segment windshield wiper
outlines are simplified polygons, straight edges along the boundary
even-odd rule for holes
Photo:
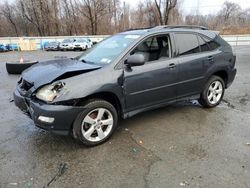
[[[94,64],[96,63],[89,61],[87,61],[84,59],[79,60],[82,61],[84,63],[90,64]]]
[[[84,63],[90,63],[86,61],[87,60],[82,59],[79,61],[82,61]]]

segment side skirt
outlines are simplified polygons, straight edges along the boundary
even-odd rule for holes
[[[195,95],[179,98],[175,100],[159,103],[154,105],[143,108],[138,109],[131,111],[123,113],[122,118],[125,119],[129,118],[135,115],[143,112],[148,111],[159,108],[167,106],[171,104],[173,104],[177,102],[191,100],[195,100],[200,98],[200,94],[195,94]]]

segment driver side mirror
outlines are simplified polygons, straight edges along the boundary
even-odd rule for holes
[[[145,57],[141,54],[134,54],[130,56],[129,56],[125,62],[125,65],[127,65],[131,67],[136,66],[140,66],[145,64]]]

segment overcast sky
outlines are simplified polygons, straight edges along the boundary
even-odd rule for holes
[[[180,7],[184,14],[196,13],[197,11],[197,7],[199,7],[198,9],[201,14],[208,14],[217,13],[221,8],[225,0],[179,0],[180,2]],[[250,0],[230,0],[228,1],[233,2],[239,4],[243,9],[250,8]],[[130,3],[132,7],[136,7],[134,6],[141,0],[126,0],[124,1]]]

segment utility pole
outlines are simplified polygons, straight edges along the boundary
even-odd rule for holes
[[[197,21],[197,25],[201,24],[200,23],[200,10],[199,12],[200,4],[200,0],[197,0],[197,6],[196,13]]]

